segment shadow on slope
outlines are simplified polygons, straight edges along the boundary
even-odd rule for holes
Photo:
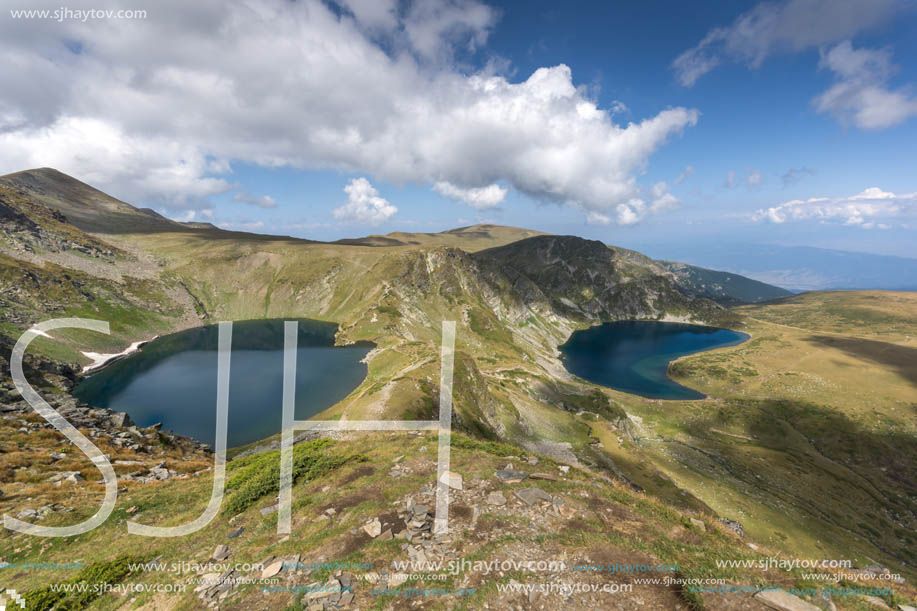
[[[906,379],[913,385],[917,386],[917,349],[874,340],[848,337],[842,337],[819,335],[812,335],[805,340],[824,347],[839,349],[854,357],[867,360],[882,366],[891,368],[897,373]]]

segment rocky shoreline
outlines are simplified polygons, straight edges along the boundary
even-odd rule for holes
[[[138,470],[118,477],[140,481],[163,481],[179,475],[166,468],[158,455],[156,450],[164,445],[178,449],[185,456],[212,454],[212,448],[206,444],[185,436],[162,430],[161,424],[138,428],[127,413],[104,408],[93,407],[71,396],[69,392],[81,377],[74,366],[34,354],[26,354],[23,365],[26,378],[34,388],[38,389],[45,401],[70,423],[82,431],[91,440],[105,440],[108,446],[124,449],[136,454],[137,460],[114,460],[115,465],[134,464]],[[22,433],[30,433],[55,430],[49,422],[35,418],[35,412],[19,393],[10,376],[9,358],[14,342],[9,338],[0,335],[0,366],[2,370],[0,381],[0,419],[9,422]],[[54,483],[78,477],[70,471],[48,472],[47,481]],[[49,454],[54,462],[69,458],[65,451],[72,445],[62,438],[59,445],[60,449]]]

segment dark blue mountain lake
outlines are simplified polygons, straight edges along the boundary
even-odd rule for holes
[[[143,346],[139,352],[111,364],[80,382],[72,393],[90,405],[127,412],[138,426],[148,426],[161,421],[163,428],[213,445],[215,435],[216,413],[218,327],[214,325],[188,330],[159,338]],[[283,347],[283,320],[238,321],[233,324],[227,444],[230,448],[263,439],[280,431],[282,411]],[[306,419],[341,401],[364,380],[368,367],[361,361],[373,347],[368,343],[334,347],[333,342],[336,324],[299,319],[295,413],[296,419]]]
[[[680,400],[705,398],[702,393],[674,382],[667,374],[669,363],[676,358],[712,349],[739,344],[749,339],[750,335],[725,329],[687,324],[649,321],[624,321],[608,323],[574,332],[566,343],[560,346],[562,361],[569,372],[591,382],[617,390],[649,398]]]

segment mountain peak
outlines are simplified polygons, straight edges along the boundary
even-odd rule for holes
[[[144,233],[190,230],[181,224],[156,214],[135,207],[54,168],[42,167],[0,176],[0,184],[16,189],[43,205],[64,214],[68,221],[81,230],[93,233]]]

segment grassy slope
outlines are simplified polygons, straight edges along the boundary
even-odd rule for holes
[[[153,232],[184,230],[181,224],[165,218],[149,210],[141,210],[108,195],[56,170],[49,168],[41,168],[0,176],[0,183],[26,195],[39,203],[62,212],[72,224],[84,231],[111,234],[123,233],[127,230]]]
[[[464,571],[443,581],[430,579],[410,583],[415,587],[476,587],[474,597],[425,600],[425,608],[479,608],[520,604],[520,595],[499,594],[493,585],[515,579],[527,584],[551,580],[593,583],[631,583],[629,576],[574,572],[573,563],[676,564],[685,578],[723,578],[734,585],[814,586],[802,579],[801,573],[717,568],[714,560],[750,560],[777,553],[771,549],[749,550],[733,535],[702,514],[707,531],[702,533],[688,518],[667,505],[576,468],[556,482],[537,482],[538,487],[565,500],[559,514],[544,509],[528,510],[512,498],[513,490],[532,484],[499,484],[492,472],[514,459],[515,447],[479,443],[458,435],[452,448],[453,470],[464,475],[465,491],[453,493],[450,526],[453,534],[445,540],[450,558],[476,560],[565,559],[569,569],[550,575],[514,572],[496,573],[488,577]],[[226,509],[204,530],[178,539],[140,539],[126,534],[124,522],[128,519],[160,525],[182,524],[196,517],[207,503],[211,482],[207,474],[157,485],[140,486],[128,483],[113,517],[93,532],[71,538],[50,540],[15,538],[3,554],[7,561],[81,562],[97,566],[126,554],[137,563],[158,557],[166,567],[182,562],[206,563],[217,544],[229,543],[232,562],[262,562],[267,556],[286,557],[301,553],[301,562],[332,561],[371,563],[375,572],[387,572],[393,560],[408,560],[400,541],[372,541],[359,529],[366,520],[378,516],[399,528],[396,513],[410,497],[422,501],[421,490],[434,482],[435,462],[421,449],[436,447],[434,435],[356,434],[317,451],[302,446],[304,459],[314,460],[327,451],[350,460],[331,469],[312,462],[311,477],[300,477],[294,487],[293,535],[284,538],[276,533],[276,514],[262,516],[259,510],[273,502],[268,492],[237,513]],[[689,601],[714,609],[748,600],[748,596],[682,595],[676,586],[636,585],[633,593],[650,608],[684,608]],[[284,608],[302,597],[291,593],[264,594],[255,584],[245,586],[225,604],[226,609]],[[200,603],[190,588],[183,594],[137,594],[131,608],[199,609]],[[629,596],[547,598],[549,608],[627,608]],[[239,492],[230,484],[243,471],[250,482],[276,467],[277,451],[231,466],[229,501]],[[29,572],[18,575],[15,586],[34,595],[48,582],[74,578],[74,571]],[[197,572],[150,571],[114,578],[131,583],[187,583]],[[372,596],[369,582],[357,582],[355,603],[359,608],[398,609],[404,599]],[[480,502],[488,491],[501,490],[511,501],[497,511]],[[94,609],[121,609],[126,599],[113,593],[94,600]],[[412,472],[394,480],[387,472],[398,454]],[[48,524],[67,523],[92,512],[88,505],[75,514],[48,519]],[[537,470],[559,474],[554,462],[542,456]],[[325,571],[306,577],[292,577],[294,584],[324,580]],[[239,538],[227,541],[226,534],[241,526],[244,530]],[[858,608],[853,600],[841,602],[841,608]],[[330,519],[324,512],[329,506],[336,510]],[[905,589],[901,593],[904,601],[914,593]],[[358,577],[374,571],[355,570]]]
[[[616,394],[628,412],[644,418],[637,443],[611,444],[615,453],[649,460],[719,513],[740,520],[754,537],[809,555],[914,565],[917,546],[917,475],[913,459],[917,452],[917,428],[914,417],[917,406],[917,350],[912,346],[917,330],[917,295],[909,292],[809,293],[770,304],[738,308],[746,318],[739,328],[754,337],[744,345],[683,358],[672,365],[671,374],[679,381],[711,395],[706,401],[654,403]]]
[[[68,285],[75,273],[47,266],[32,271],[49,275],[36,291],[26,295],[38,318],[56,312],[110,318],[120,325],[111,344],[89,337],[70,337],[70,344],[102,349],[187,323],[168,291],[181,282],[191,290],[204,320],[299,316],[341,322],[340,342],[367,338],[381,345],[363,385],[324,416],[336,418],[429,417],[434,410],[439,320],[459,319],[456,398],[459,428],[479,435],[496,436],[587,464],[605,460],[590,443],[599,440],[618,471],[677,507],[740,518],[756,539],[794,553],[875,559],[898,568],[894,560],[913,549],[913,499],[895,497],[913,489],[913,465],[906,451],[889,463],[889,453],[913,443],[913,377],[906,358],[915,319],[912,300],[899,294],[832,294],[796,297],[780,303],[739,309],[741,328],[756,337],[750,344],[683,359],[672,368],[679,380],[712,395],[707,401],[657,403],[603,389],[597,401],[592,386],[571,378],[557,364],[553,348],[582,323],[504,303],[485,293],[466,256],[430,241],[388,248],[320,244],[297,240],[213,231],[183,231],[104,237],[125,248],[132,246],[161,258],[165,267],[152,279],[123,279],[115,284],[88,276]],[[469,251],[500,246],[484,235],[461,235],[444,238]],[[644,419],[631,441],[619,416],[622,408]],[[58,309],[50,309],[43,296],[50,285],[61,292]],[[37,349],[55,350],[58,344],[36,340]],[[647,273],[634,259],[631,274]],[[816,339],[834,332],[859,335]],[[9,306],[17,312],[27,300]]]
[[[442,246],[457,248],[471,252],[504,245],[526,238],[538,235],[545,235],[541,232],[520,228],[486,224],[481,224],[437,233],[398,232],[382,235],[372,235],[362,238],[347,240],[342,240],[336,243],[377,246],[423,246],[427,247]]]
[[[865,294],[852,306],[849,293],[796,297],[781,303],[737,309],[746,320],[736,325],[756,338],[747,345],[683,359],[672,368],[677,379],[712,396],[706,401],[658,403],[611,391],[603,391],[628,412],[645,418],[647,440],[606,443],[606,451],[620,471],[655,494],[690,509],[711,508],[719,514],[741,520],[756,537],[801,554],[822,554],[901,566],[900,561],[913,562],[913,489],[914,474],[911,456],[894,451],[913,443],[913,385],[900,373],[906,362],[881,362],[884,347],[861,343],[832,345],[823,332],[875,330],[885,340],[915,336],[913,303],[906,294]],[[427,255],[416,247],[378,248],[262,243],[243,247],[230,243],[189,246],[188,237],[176,233],[170,243],[156,242],[161,252],[186,253],[175,262],[177,274],[207,255],[209,278],[230,278],[229,287],[195,287],[216,318],[297,315],[343,322],[341,340],[371,339],[388,349],[371,362],[368,381],[324,416],[336,418],[416,417],[433,409],[426,401],[438,375],[435,323],[463,308],[468,314],[459,327],[459,353],[474,369],[470,377],[483,383],[483,392],[457,398],[458,412],[486,424],[481,432],[524,443],[569,444],[574,453],[589,460],[596,437],[615,441],[620,434],[611,424],[590,422],[557,408],[592,387],[549,367],[554,347],[574,327],[538,320],[534,335],[526,336],[526,319],[510,325],[492,315],[487,304],[429,298],[414,312],[410,297],[389,284],[389,279]],[[809,326],[795,329],[783,325],[793,322]]]

